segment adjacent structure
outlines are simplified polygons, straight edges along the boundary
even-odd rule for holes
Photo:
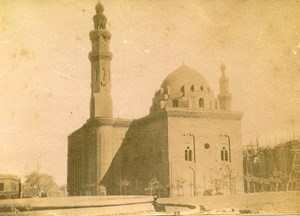
[[[0,175],[0,199],[13,199],[20,198],[21,190],[21,181],[19,177],[14,175]]]
[[[89,33],[92,44],[92,50],[89,56],[91,63],[91,92],[90,117],[82,127],[71,134],[68,139],[68,191],[70,195],[146,194],[152,192],[151,182],[156,181],[160,185],[154,189],[166,195],[188,195],[238,193],[243,193],[243,161],[241,131],[241,120],[243,113],[231,111],[231,97],[228,86],[228,79],[225,75],[225,65],[221,66],[222,75],[220,79],[220,93],[217,99],[204,77],[187,65],[183,65],[167,76],[154,96],[149,115],[135,120],[113,118],[111,93],[110,66],[112,55],[109,49],[110,33],[106,28],[106,18],[103,14],[103,7],[99,2],[96,6],[96,14],[93,19],[95,28]]]

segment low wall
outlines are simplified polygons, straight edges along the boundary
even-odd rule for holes
[[[46,198],[14,199],[16,200],[0,200],[0,214],[6,212],[6,213],[14,211],[13,210],[21,212],[29,211],[32,212],[45,212],[49,213],[60,212],[66,214],[70,212],[77,212],[75,213],[92,211],[94,215],[98,213],[102,215],[109,214],[131,213],[140,212],[148,212],[154,210],[153,206],[150,202],[154,199],[149,196],[92,196],[86,197],[68,197]]]

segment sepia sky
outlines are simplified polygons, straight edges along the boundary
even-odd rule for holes
[[[183,63],[195,69],[207,79],[216,96],[219,92],[220,65],[224,62],[229,80],[233,110],[245,112],[242,122],[243,143],[247,144],[258,137],[261,145],[273,144],[300,135],[300,1],[246,0],[234,1],[196,0],[100,0],[105,8],[104,14],[108,17],[107,29],[113,34],[110,46],[114,56],[111,64],[114,117],[138,118],[148,114],[154,92],[158,89],[164,78]],[[34,169],[38,168],[53,175],[59,184],[66,183],[67,167],[67,136],[85,122],[89,116],[90,84],[90,63],[87,56],[91,48],[88,32],[93,29],[92,19],[96,0],[22,0],[0,0],[0,173],[10,173],[22,176]]]

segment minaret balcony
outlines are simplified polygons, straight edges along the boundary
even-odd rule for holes
[[[95,61],[100,59],[103,60],[111,60],[112,58],[112,53],[110,52],[100,52],[92,51],[89,53],[89,57],[90,61]]]
[[[92,30],[89,35],[90,36],[90,40],[93,41],[91,42],[99,40],[100,37],[104,38],[106,40],[110,40],[111,38],[111,33],[107,30],[103,29],[100,29],[96,30]]]

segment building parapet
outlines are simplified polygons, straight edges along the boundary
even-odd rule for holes
[[[222,119],[241,120],[243,116],[244,113],[242,112],[228,112],[220,110],[214,110],[210,111],[204,110],[189,110],[187,109],[183,110],[182,108],[165,108],[165,109],[167,113],[168,117],[177,117],[196,118],[207,118]]]

